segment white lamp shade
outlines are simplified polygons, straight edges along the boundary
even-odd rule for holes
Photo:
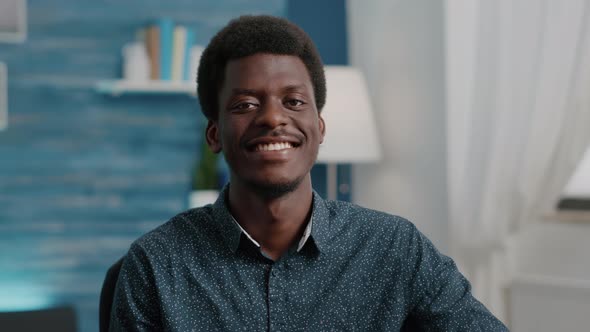
[[[378,161],[382,157],[372,109],[364,77],[359,69],[348,66],[325,66],[327,93],[326,103],[321,113],[325,122],[326,130],[324,141],[320,147],[317,163],[357,163]]]

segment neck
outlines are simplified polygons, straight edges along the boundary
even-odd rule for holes
[[[279,196],[268,196],[251,189],[239,182],[231,182],[228,195],[230,211],[239,224],[262,246],[262,250],[274,260],[278,259],[295,243],[300,239],[311,215],[313,194],[309,173],[294,190]]]

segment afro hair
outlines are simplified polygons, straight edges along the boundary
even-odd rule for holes
[[[321,111],[325,103],[326,95],[326,85],[323,65],[319,54],[312,40],[302,29],[285,19],[266,15],[254,16],[247,15],[235,19],[215,35],[203,53],[200,61],[197,78],[197,91],[202,111],[209,120],[217,120],[218,112],[218,95],[223,83],[227,63],[231,60],[237,59],[260,53],[297,56],[301,59],[308,71],[312,82],[317,109]]]

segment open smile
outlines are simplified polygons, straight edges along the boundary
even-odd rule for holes
[[[285,162],[293,160],[294,156],[293,154],[301,144],[299,141],[294,138],[282,137],[261,137],[251,141],[247,146],[247,150],[252,157],[256,160],[275,163],[276,162]]]
[[[301,144],[301,140],[297,138],[284,135],[286,136],[268,136],[260,137],[250,140],[246,145],[246,149],[251,152],[262,153],[267,152],[286,152],[298,148]]]
[[[293,144],[289,142],[276,142],[278,143],[259,144],[255,145],[254,151],[258,152],[263,151],[280,151],[294,148]]]

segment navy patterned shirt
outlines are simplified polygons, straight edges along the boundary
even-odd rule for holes
[[[226,200],[227,186],[214,204],[184,212],[134,242],[125,258],[117,285],[111,317],[111,331],[390,331],[409,330],[440,331],[507,331],[506,327],[471,295],[469,283],[458,271],[451,259],[439,253],[414,225],[405,219],[343,202],[324,200],[314,192],[311,234],[276,261],[269,260],[244,233],[228,211]]]

